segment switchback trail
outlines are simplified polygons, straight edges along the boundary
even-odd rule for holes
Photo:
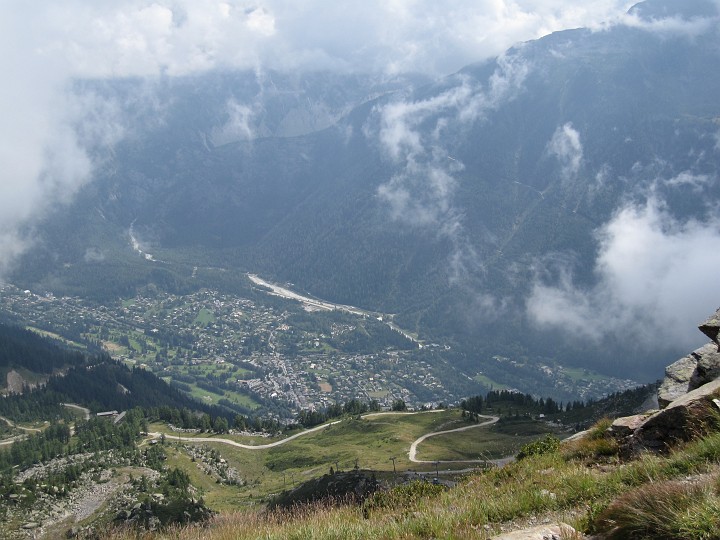
[[[408,454],[411,462],[422,464],[447,463],[463,463],[486,462],[491,460],[480,459],[474,460],[418,460],[416,456],[417,454],[417,446],[426,439],[434,436],[464,431],[485,426],[491,425],[499,421],[500,418],[496,416],[491,416],[479,415],[484,418],[488,418],[488,421],[481,423],[443,431],[428,433],[418,438],[412,443]]]
[[[15,423],[9,419],[0,416],[0,421],[4,421],[6,423],[11,427],[22,430],[28,432],[40,432],[43,430],[36,428],[32,428],[20,426]]]
[[[343,422],[343,420],[337,420],[332,422],[308,429],[281,440],[270,443],[257,445],[250,445],[223,438],[203,437],[187,437],[165,434],[166,439],[192,443],[207,442],[212,442],[224,444],[248,450],[262,450],[276,447],[308,434],[320,431],[329,427]],[[480,415],[484,418],[489,418],[486,422],[449,430],[428,433],[415,440],[411,445],[409,453],[410,462],[422,464],[447,463],[505,463],[509,459],[495,460],[487,460],[483,459],[473,460],[436,460],[428,461],[416,459],[417,446],[426,439],[434,436],[473,429],[494,424],[498,421],[500,417]],[[405,415],[428,414],[441,412],[445,410],[433,410],[429,411],[407,412],[380,412],[361,415],[363,419],[394,415]],[[147,435],[154,438],[162,437],[163,433],[158,432],[151,432]]]

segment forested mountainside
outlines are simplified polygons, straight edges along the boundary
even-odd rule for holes
[[[90,354],[70,349],[30,331],[0,324],[0,372],[5,380],[10,371],[18,370],[29,379],[19,388],[5,388],[6,395],[0,401],[0,415],[19,421],[30,421],[68,416],[63,403],[79,404],[95,412],[111,410],[121,411],[139,407],[150,409],[154,408],[183,409],[232,419],[234,412],[206,405],[190,398],[150,372],[140,368],[130,369],[118,362],[113,361],[107,354]]]
[[[137,81],[79,81],[79,89],[108,96],[133,119],[130,134],[115,146],[92,182],[41,227],[43,239],[18,268],[12,279],[28,287],[81,292],[98,298],[125,295],[148,283],[175,292],[214,284],[193,278],[196,268],[222,268],[215,286],[233,286],[232,273],[254,272],[279,281],[289,281],[321,298],[394,314],[398,323],[430,340],[442,340],[454,350],[452,362],[469,373],[486,366],[511,375],[515,364],[559,362],[648,380],[695,338],[660,339],[649,329],[658,323],[676,329],[681,318],[699,317],[718,301],[709,295],[704,306],[690,308],[678,299],[678,284],[703,268],[687,272],[664,257],[670,244],[701,251],[715,242],[713,209],[720,197],[718,129],[720,82],[720,40],[715,3],[708,1],[650,1],[634,7],[632,21],[600,28],[562,31],[515,47],[494,61],[469,66],[429,85],[413,77],[382,81],[324,74],[295,79],[275,73],[256,79],[246,74],[164,78],[151,85]],[[161,97],[162,107],[137,97],[149,93]],[[634,270],[628,271],[628,249],[635,255]],[[604,345],[588,350],[587,341]]]

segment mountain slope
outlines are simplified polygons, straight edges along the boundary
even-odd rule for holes
[[[717,137],[720,112],[720,40],[715,3],[699,1],[681,3],[649,1],[633,8],[635,19],[600,30],[569,30],[521,45],[495,61],[474,65],[431,85],[354,88],[358,80],[338,80],[340,98],[320,122],[314,105],[288,116],[281,98],[260,93],[248,76],[215,77],[212,82],[170,82],[163,92],[170,97],[158,123],[143,126],[119,145],[97,177],[65,212],[50,219],[43,233],[46,247],[29,256],[14,278],[32,286],[63,288],[76,276],[114,261],[144,269],[130,274],[179,288],[189,271],[172,264],[231,267],[293,282],[324,299],[395,313],[403,326],[452,345],[452,359],[471,375],[492,365],[491,357],[500,355],[521,363],[557,361],[648,378],[680,351],[656,339],[653,351],[635,342],[636,327],[648,326],[641,304],[628,304],[634,326],[573,318],[567,298],[580,306],[602,277],[604,240],[623,210],[662,208],[669,219],[707,223],[720,196]],[[318,93],[329,76],[320,74],[298,94],[328,104],[334,95]],[[131,250],[127,236],[130,226],[141,243],[162,262],[141,260]],[[115,96],[136,93],[131,80],[125,86],[108,83],[103,90]],[[603,339],[604,347],[595,353],[586,352],[586,339]],[[548,301],[562,295],[560,307],[548,314]],[[684,18],[654,20],[685,9]],[[290,116],[318,120],[292,124]]]

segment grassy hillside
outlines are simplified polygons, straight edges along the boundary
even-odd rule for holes
[[[409,484],[372,497],[360,506],[313,505],[288,512],[239,511],[218,515],[203,532],[203,538],[214,540],[255,538],[486,538],[500,531],[516,529],[529,524],[564,521],[585,532],[610,534],[609,538],[717,538],[720,527],[720,485],[717,480],[720,469],[720,431],[712,431],[664,456],[646,455],[623,463],[615,454],[616,448],[603,437],[607,423],[600,423],[586,440],[557,447],[550,444],[544,452],[486,472],[469,475],[454,488],[447,490],[427,484]],[[171,530],[151,538],[197,538],[197,528]],[[134,538],[130,532],[117,532],[112,537],[117,539]]]
[[[216,510],[229,511],[235,509],[239,498],[248,504],[265,501],[269,496],[298,485],[306,480],[326,474],[331,470],[346,471],[357,467],[363,470],[372,470],[383,476],[390,476],[394,467],[391,458],[395,458],[395,466],[399,476],[408,471],[431,472],[437,467],[431,463],[414,463],[409,460],[408,451],[412,442],[427,433],[469,426],[474,424],[462,417],[459,409],[416,413],[383,413],[343,419],[339,423],[273,448],[260,450],[250,450],[234,447],[223,442],[200,442],[192,444],[193,439],[206,438],[207,434],[182,434],[183,442],[169,438],[176,435],[160,424],[151,425],[150,430],[167,433],[166,447],[173,463],[180,465],[187,461],[188,449],[194,446],[205,447],[238,471],[242,479],[242,485],[229,487],[213,483],[215,478],[204,478],[195,471],[191,472],[203,490],[203,496],[210,507]],[[429,461],[440,460],[471,460],[500,458],[518,451],[518,441],[526,442],[543,436],[548,433],[558,433],[558,427],[529,419],[513,426],[509,434],[507,426],[483,426],[466,431],[429,438],[418,446],[418,459]],[[235,441],[244,444],[258,445],[270,443],[281,439],[252,437],[233,435],[218,435],[209,438]],[[483,464],[459,461],[455,463],[441,463],[442,471],[462,469]],[[463,441],[458,449],[457,440]]]

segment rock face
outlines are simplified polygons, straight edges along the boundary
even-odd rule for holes
[[[623,439],[631,436],[648,418],[651,414],[639,414],[632,416],[619,418],[614,421],[608,431],[615,439]]]
[[[720,308],[715,313],[703,323],[698,328],[714,342],[720,346],[718,340],[720,336]]]
[[[708,343],[687,356],[680,359],[666,368],[665,373],[665,378],[658,391],[658,400],[660,407],[665,407],[688,392],[696,389],[720,376],[720,353],[715,343]]]

